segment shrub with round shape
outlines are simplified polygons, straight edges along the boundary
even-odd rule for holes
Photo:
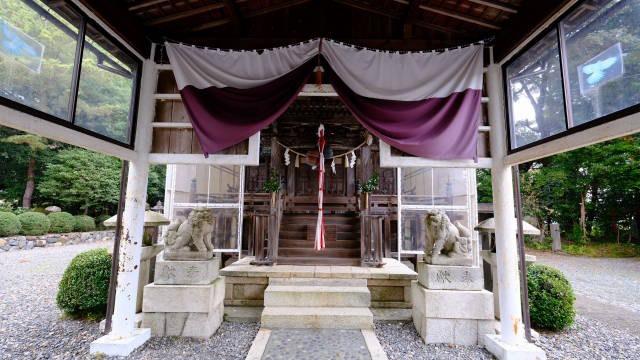
[[[95,220],[91,216],[83,215],[78,215],[74,217],[74,231],[79,232],[95,231],[96,227]]]
[[[56,301],[59,308],[69,315],[76,317],[85,317],[93,319],[98,319],[106,313],[106,309],[110,274],[111,268],[111,256],[104,247],[83,252],[77,255],[71,262],[65,271],[59,285]]]
[[[534,328],[551,330],[555,331],[564,329],[572,325],[575,319],[575,312],[574,305],[575,297],[571,285],[564,275],[557,269],[547,266],[539,264],[532,264],[527,268],[529,304],[531,322]]]
[[[55,212],[47,215],[48,218],[51,224],[48,232],[55,233],[66,233],[74,231],[75,219],[70,213],[66,212]]]
[[[25,235],[35,236],[39,235],[43,235],[49,232],[50,225],[50,221],[47,216],[41,213],[37,212],[25,212],[18,215],[21,226],[21,233]]]
[[[21,227],[20,221],[16,215],[10,212],[0,212],[0,237],[12,236],[20,233]]]

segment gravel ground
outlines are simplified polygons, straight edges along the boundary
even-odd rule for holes
[[[106,242],[55,247],[37,248],[27,251],[6,252],[0,255],[0,359],[74,359],[87,357],[90,342],[99,336],[99,327],[97,322],[62,319],[62,314],[56,307],[55,300],[58,284],[66,266],[77,253],[94,248],[111,246]]]
[[[536,344],[546,351],[547,359],[560,359],[564,360],[573,359],[622,359],[627,360],[640,359],[640,339],[637,332],[633,333],[612,328],[595,320],[578,316],[575,323],[569,330],[558,333],[541,333]]]
[[[539,263],[552,266],[562,271],[570,281],[576,295],[576,308],[579,315],[595,320],[616,329],[636,332],[640,325],[640,258],[595,258],[572,256],[543,252],[528,251],[536,256]]]
[[[130,355],[127,359],[167,359],[176,360],[180,359],[235,360],[241,360],[245,359],[254,338],[258,331],[259,327],[259,323],[238,323],[224,322],[213,336],[206,340],[199,340],[174,337],[169,337],[153,338],[142,347]]]
[[[375,332],[381,344],[390,360],[420,359],[421,360],[427,359],[432,360],[438,359],[447,360],[464,360],[493,359],[492,355],[482,348],[478,346],[470,346],[430,345],[426,345],[418,335],[412,322],[403,322],[375,321]]]
[[[39,248],[28,251],[7,252],[0,254],[0,359],[90,359],[88,351],[91,342],[101,336],[98,322],[64,319],[55,302],[58,284],[65,268],[74,256],[80,252],[99,247],[110,247],[112,243],[104,242],[57,247]],[[153,338],[128,358],[134,359],[244,359],[258,330],[258,323],[224,323],[211,339],[204,341],[176,338]]]

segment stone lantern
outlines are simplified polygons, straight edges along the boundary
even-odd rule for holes
[[[164,244],[158,244],[159,228],[161,226],[170,224],[170,221],[163,215],[155,211],[145,210],[143,241],[140,266],[138,291],[136,307],[136,312],[141,312],[142,308],[143,290],[144,286],[153,281],[153,271],[155,267],[155,258],[164,248]],[[103,221],[104,227],[115,227],[117,220],[117,215]]]
[[[483,250],[481,251],[482,257],[486,263],[490,266],[491,272],[491,281],[485,280],[485,288],[492,291],[494,296],[494,311],[496,318],[500,319],[499,302],[499,288],[497,278],[497,261],[494,243],[493,245],[492,235],[495,231],[495,218],[490,218],[479,223],[474,229],[479,232],[486,234],[489,238],[489,249]],[[540,236],[541,231],[529,223],[523,220],[522,222],[523,232],[524,235]],[[536,256],[525,254],[525,261],[527,265],[536,261]],[[517,223],[517,219],[514,217],[514,223]]]

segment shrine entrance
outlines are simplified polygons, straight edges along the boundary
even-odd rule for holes
[[[370,224],[362,221],[362,210],[372,207],[376,209],[385,229],[375,233],[382,238],[386,230],[387,253],[391,251],[391,237],[395,235],[396,170],[392,168],[380,168],[378,139],[370,135],[351,115],[338,98],[324,97],[299,98],[276,123],[261,132],[261,158],[259,167],[246,167],[247,179],[245,189],[245,201],[259,198],[264,192],[264,182],[275,175],[281,180],[280,200],[282,205],[276,255],[278,264],[317,265],[360,265],[365,251],[362,247],[362,227]],[[318,251],[314,249],[314,244],[318,214],[318,204],[317,135],[319,123],[324,125],[326,137],[323,209],[326,248]],[[378,177],[378,185],[365,200],[358,187],[374,176]],[[251,203],[244,208],[251,210]]]

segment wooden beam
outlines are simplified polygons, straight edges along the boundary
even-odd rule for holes
[[[134,11],[142,9],[170,1],[168,0],[151,0],[147,1],[142,1],[138,3],[135,5],[130,6],[128,9],[130,11]]]
[[[440,32],[448,34],[454,33],[461,34],[465,34],[466,32],[456,29],[448,27],[432,24],[422,21],[417,20],[414,16],[414,18],[405,19],[402,15],[390,13],[380,9],[368,6],[362,4],[356,3],[350,0],[334,0],[334,2],[358,9],[364,11],[389,18],[401,21],[406,24],[407,21],[408,24],[417,26]],[[419,1],[416,1],[416,4],[419,4]],[[405,4],[410,5],[408,2]]]
[[[368,38],[333,38],[338,41],[344,41],[359,46],[388,50],[403,51],[420,51],[461,45],[477,40],[477,38],[465,37],[466,34],[453,40],[443,39],[394,39]],[[198,36],[181,36],[178,40],[187,43],[203,46],[216,47],[226,49],[257,49],[279,47],[309,40],[309,37],[273,38],[231,38]]]
[[[408,5],[405,10],[405,12],[402,19],[403,23],[403,36],[406,40],[413,37],[413,27],[416,20],[416,16],[419,11],[418,7],[420,3],[420,0],[410,0]]]
[[[144,57],[148,56],[151,48],[151,42],[147,39],[145,30],[137,17],[130,13],[123,3],[112,1],[88,0],[76,0],[85,7],[104,23],[116,34],[125,41],[137,52]]]
[[[508,5],[508,4],[492,0],[467,0],[470,2],[478,4],[483,5],[496,9],[511,13],[517,13],[518,11],[517,9]]]
[[[149,21],[145,22],[145,25],[152,26],[166,23],[192,16],[223,8],[226,6],[222,3],[215,3],[180,12],[175,13],[162,17],[155,18]]]
[[[235,25],[236,33],[241,36],[245,35],[246,31],[246,26],[245,26],[243,17],[239,9],[235,0],[223,0],[226,11],[231,19],[233,24]]]
[[[420,5],[419,8],[425,11],[430,12],[449,17],[459,20],[477,25],[491,29],[500,31],[501,27],[488,22],[476,19],[468,16],[455,13],[451,11],[432,7],[425,5]]]
[[[514,49],[532,35],[544,24],[552,19],[559,11],[577,0],[539,0],[537,1],[525,1],[519,11],[519,13],[504,24],[505,29],[509,29],[508,31],[504,31],[497,34],[494,45],[494,54],[496,62],[500,62]]]
[[[310,2],[312,0],[292,0],[277,5],[258,10],[253,11],[248,13],[245,13],[244,17],[249,18],[261,16],[267,14],[285,9],[295,6]],[[227,24],[233,21],[231,18],[226,18],[200,24],[201,25],[190,28],[188,28],[180,33],[192,33],[201,31]]]

